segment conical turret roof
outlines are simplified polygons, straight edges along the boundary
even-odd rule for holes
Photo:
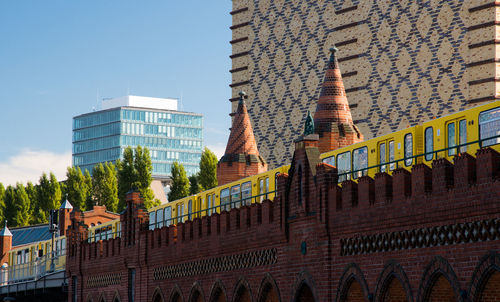
[[[225,152],[225,155],[238,154],[248,154],[259,155],[258,149],[251,124],[249,116],[246,105],[245,106],[244,97],[247,95],[243,92],[240,92],[240,98],[238,106],[234,116],[231,130]]]
[[[330,56],[322,85],[320,96],[318,100],[314,116],[315,132],[319,134],[320,138],[319,148],[321,152],[325,152],[352,144],[363,140],[363,136],[353,122],[352,116],[347,98],[337,57],[338,49],[334,47],[330,49]]]
[[[5,226],[0,232],[0,237],[12,236],[12,234],[8,228],[7,225],[7,221],[5,221]]]

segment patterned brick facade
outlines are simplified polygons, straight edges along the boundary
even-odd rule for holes
[[[337,45],[347,93],[355,122],[367,139],[384,134],[437,117],[495,99],[499,96],[498,75],[500,71],[498,47],[500,4],[493,0],[429,0],[423,1],[395,0],[233,0],[232,48],[232,84],[232,111],[236,110],[239,91],[244,90],[249,94],[248,108],[261,154],[272,168],[286,163],[293,151],[292,142],[301,132],[307,110],[313,112],[320,92],[320,82],[325,70],[324,56],[333,45]]]
[[[364,176],[358,182],[346,181],[339,187],[336,168],[320,162],[317,133],[300,138],[295,144],[295,152],[289,174],[278,175],[278,194],[274,201],[266,201],[160,229],[149,230],[147,216],[138,193],[129,193],[127,210],[121,214],[122,230],[121,238],[88,243],[76,212],[69,230],[67,275],[77,286],[69,286],[70,302],[75,295],[79,301],[129,301],[133,283],[135,301],[399,301],[498,301],[500,284],[500,203],[500,154],[490,149],[481,149],[476,156],[457,156],[453,164],[443,160],[434,161],[432,168],[422,165],[414,166],[411,172],[401,169],[396,170],[392,176],[381,172],[374,179]]]

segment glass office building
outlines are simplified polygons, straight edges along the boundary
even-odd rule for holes
[[[202,131],[203,125],[203,118],[201,114],[177,111],[177,99],[160,99],[132,96],[127,96],[120,98],[103,101],[102,110],[80,115],[73,118],[73,165],[89,171],[98,163],[113,162],[122,157],[125,149],[130,145],[133,149],[138,145],[149,148],[153,166],[153,178],[169,178],[172,164],[176,160],[185,167],[188,176],[198,172],[203,143]]]

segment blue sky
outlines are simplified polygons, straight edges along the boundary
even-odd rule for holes
[[[73,116],[91,111],[97,104],[97,98],[116,97],[130,94],[157,97],[182,97],[182,110],[203,113],[205,145],[220,154],[226,145],[230,124],[230,75],[228,71],[231,67],[230,52],[231,0],[207,0],[90,1],[34,1],[0,1],[0,183],[36,181],[43,171],[53,170],[61,178],[70,162],[71,146],[71,120]]]

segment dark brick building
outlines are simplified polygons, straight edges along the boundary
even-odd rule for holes
[[[148,217],[138,193],[129,193],[127,210],[121,214],[123,232],[121,238],[89,243],[85,239],[86,233],[75,213],[69,230],[67,272],[69,279],[69,301],[133,301],[189,301],[500,301],[500,154],[490,149],[479,150],[476,158],[467,155],[456,157],[454,164],[441,160],[434,161],[432,168],[417,164],[410,172],[399,168],[391,175],[380,173],[375,178],[363,177],[358,182],[346,181],[340,187],[337,183],[337,170],[319,161],[318,136],[314,134],[299,139],[295,144],[295,153],[289,175],[279,175],[277,199],[237,209],[154,230],[148,230]]]

